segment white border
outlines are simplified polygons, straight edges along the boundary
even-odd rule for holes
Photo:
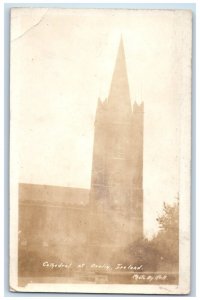
[[[0,136],[1,140],[0,147],[0,155],[1,159],[0,164],[0,182],[3,183],[4,181],[4,155],[3,157],[4,149],[4,142],[3,144],[4,138],[4,89],[4,58],[3,56],[4,52],[3,47],[4,49],[4,16],[3,3],[0,2],[0,34],[1,38],[0,53],[0,66],[2,66],[0,74],[0,95],[1,105],[0,126]],[[3,184],[1,184],[0,187],[0,211],[2,215],[1,214],[0,221],[0,240],[3,241],[4,235],[4,213],[3,215],[4,208],[3,203],[4,195],[4,191]],[[0,268],[0,299],[3,295],[4,287],[4,267],[3,269],[4,263],[4,249],[3,244],[1,248],[0,264],[3,268]]]

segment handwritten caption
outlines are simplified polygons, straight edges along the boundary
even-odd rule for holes
[[[45,261],[42,263],[42,267],[46,269],[54,270],[63,269],[70,271],[75,270],[83,270],[100,271],[104,273],[111,274],[114,272],[127,273],[125,274],[130,273],[131,278],[133,282],[139,282],[137,283],[147,282],[145,283],[150,282],[149,283],[157,281],[162,282],[166,281],[168,279],[168,275],[166,274],[160,274],[156,272],[145,272],[143,266],[144,265],[138,265],[128,264],[130,265],[118,264],[113,265],[109,264],[97,264],[93,263],[91,264],[81,263],[77,264],[71,263],[63,263],[65,262],[58,263]]]
[[[117,264],[113,266],[114,265],[106,264],[91,264],[87,265],[84,263],[79,264],[75,264],[69,263],[70,264],[62,263],[57,263],[45,261],[45,262],[41,263],[44,268],[57,269],[61,269],[65,268],[66,269],[70,269],[74,268],[79,269],[89,268],[93,270],[102,270],[107,271],[118,270],[123,271],[121,270],[132,271],[142,271],[143,269],[143,265],[135,266],[137,265],[129,265]]]

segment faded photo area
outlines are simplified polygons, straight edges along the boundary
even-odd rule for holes
[[[191,69],[191,11],[183,11],[60,9],[13,9],[11,13],[11,213],[13,217],[11,223],[11,270],[15,275],[15,285],[11,277],[11,290],[21,290],[38,291],[38,284],[45,284],[44,291],[48,291],[48,284],[76,284],[96,286],[113,284],[130,286],[132,292],[145,292],[145,286],[152,287],[146,291],[157,293],[155,286],[167,286],[163,293],[188,292],[189,276],[188,244],[189,238],[189,197],[182,188],[182,184],[189,192],[189,181],[185,184],[189,171],[190,154],[181,148],[189,149]],[[178,289],[186,267],[185,290]],[[187,257],[184,261],[183,251]],[[56,287],[55,291],[63,290]]]

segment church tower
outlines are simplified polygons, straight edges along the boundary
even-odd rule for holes
[[[142,237],[143,233],[143,103],[139,105],[135,102],[132,108],[130,96],[123,41],[121,37],[108,99],[102,102],[99,98],[96,112],[92,170],[90,200],[92,212],[92,233],[89,239],[100,246],[119,247],[122,245],[126,246],[130,243]]]

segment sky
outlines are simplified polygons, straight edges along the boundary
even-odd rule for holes
[[[121,34],[123,37],[131,100],[139,103],[144,102],[144,177],[143,185],[144,193],[144,232],[147,237],[151,237],[158,229],[156,218],[162,211],[164,201],[171,204],[175,201],[179,191],[180,126],[181,86],[183,82],[183,70],[188,61],[183,59],[184,50],[189,42],[189,31],[190,16],[187,12],[183,13],[171,11],[107,10],[32,9],[17,9],[12,11],[11,52],[11,121],[15,128],[16,137],[16,148],[19,170],[19,182],[75,187],[90,188],[95,112],[98,98],[105,99],[108,95],[116,57]]]

